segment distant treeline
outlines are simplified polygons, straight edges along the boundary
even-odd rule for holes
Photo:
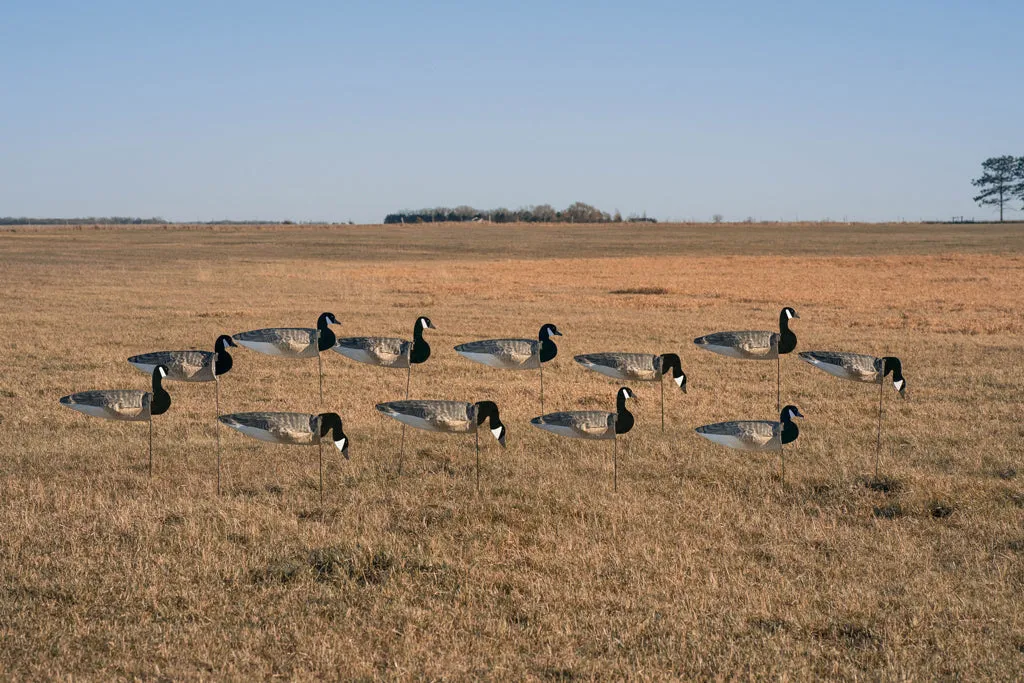
[[[164,224],[169,222],[159,217],[148,218],[110,216],[112,217],[56,218],[5,217],[0,217],[0,225],[67,225],[75,224],[111,225],[132,224]]]
[[[384,224],[487,221],[497,223],[531,222],[546,223],[594,223],[627,222],[653,222],[657,221],[644,215],[631,215],[624,220],[618,211],[611,215],[583,202],[576,202],[560,212],[548,204],[525,207],[514,210],[503,208],[488,210],[480,210],[464,205],[453,208],[441,207],[417,210],[404,210],[389,214],[384,219]]]

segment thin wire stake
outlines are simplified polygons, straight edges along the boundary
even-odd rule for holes
[[[613,490],[617,493],[617,438],[613,437]]]
[[[541,413],[544,414],[544,394],[543,371],[543,362],[540,362],[539,366],[540,368],[540,397]]]
[[[322,360],[322,356],[318,348],[317,356],[318,360],[319,388],[319,405],[322,406],[323,402],[323,377]]]
[[[665,430],[664,399],[664,382],[663,377],[659,377],[659,381],[661,388],[661,431],[664,432]]]
[[[323,455],[322,440],[318,443],[319,449],[319,481],[320,497],[320,501],[321,507],[323,504]]]
[[[476,456],[476,490],[479,494],[480,482],[480,461],[479,438],[479,431],[478,426],[475,432]]]
[[[879,397],[878,420],[878,426],[876,442],[875,475],[875,479],[878,480],[878,475],[880,451],[880,444],[882,423],[883,407],[883,399],[884,377],[879,385]]]
[[[215,418],[216,442],[217,474],[217,495],[221,496],[221,449],[220,420],[218,419],[220,414],[219,401],[219,380],[215,374],[214,378],[215,384],[215,403],[217,416]]]
[[[777,399],[776,412],[780,411],[781,407],[781,354],[777,354]]]
[[[152,439],[153,433],[152,415],[150,415],[149,422],[149,451],[148,472],[148,476],[151,480],[152,477],[153,467]]]

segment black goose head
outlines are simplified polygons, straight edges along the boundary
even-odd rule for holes
[[[485,419],[489,419],[489,426],[490,430],[502,447],[506,447],[506,441],[507,431],[505,425],[501,422],[498,407],[493,401],[481,401],[476,403],[477,411],[477,425],[482,424]]]
[[[790,443],[796,440],[799,433],[797,425],[793,422],[793,418],[798,417],[802,418],[804,417],[796,406],[792,405],[787,405],[782,410],[780,414],[780,421],[783,427],[782,431],[781,440],[782,444]]]
[[[341,452],[346,459],[349,459],[349,439],[343,430],[343,425],[340,416],[336,413],[323,413],[319,415],[319,435],[322,439],[329,432],[333,432],[331,438],[334,444]]]
[[[167,391],[162,387],[162,379],[166,377],[168,373],[168,368],[164,365],[159,365],[153,369],[152,378],[152,390],[153,396],[150,408],[150,415],[159,415],[167,412],[171,404],[171,398]]]
[[[329,312],[324,312],[318,317],[317,324],[317,328],[319,332],[318,351],[325,351],[333,347],[337,340],[336,335],[327,325],[339,324],[334,314]]]
[[[541,343],[540,354],[540,362],[547,362],[555,358],[557,354],[557,347],[551,339],[552,336],[563,336],[554,324],[548,323],[543,325],[540,329],[538,337]]]
[[[230,371],[233,365],[233,359],[226,349],[229,347],[238,347],[230,335],[220,335],[215,342],[215,356],[214,375],[219,376],[225,374]]]
[[[424,362],[430,357],[430,347],[423,337],[423,329],[436,329],[430,319],[424,316],[420,316],[414,325],[413,344],[410,354],[410,363],[415,364],[419,364]]]
[[[797,336],[789,329],[789,321],[794,318],[798,319],[800,317],[792,307],[787,306],[781,310],[779,318],[780,337],[779,344],[778,353],[783,354],[791,353],[796,347],[797,343]]]
[[[896,357],[883,357],[883,377],[892,373],[894,387],[900,393],[901,397],[906,397],[906,382],[902,373],[902,365],[900,359]]]
[[[671,353],[661,355],[662,365],[662,375],[671,370],[673,379],[683,392],[687,394],[687,378],[685,372],[682,370],[680,358],[677,354]]]
[[[627,387],[621,387],[617,393],[617,414],[615,426],[615,434],[627,434],[633,427],[635,422],[634,418],[630,411],[626,408],[626,399],[638,400],[632,390]]]

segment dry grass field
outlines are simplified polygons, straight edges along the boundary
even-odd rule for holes
[[[1019,679],[1024,673],[1024,488],[1022,393],[1024,386],[1024,231],[1021,227],[923,225],[537,226],[441,225],[423,226],[11,229],[0,231],[0,672],[4,679],[490,678],[499,679],[713,678]],[[351,462],[328,448],[324,506],[317,501],[317,449],[269,445],[223,430],[224,495],[216,497],[213,386],[167,383],[174,405],[155,421],[155,476],[146,478],[146,425],[95,420],[58,406],[59,396],[91,388],[146,388],[149,380],[124,362],[127,355],[163,349],[210,348],[217,335],[270,326],[311,326],[322,310],[339,316],[339,335],[410,335],[416,315],[429,315],[439,329],[426,334],[434,355],[411,374],[414,397],[497,401],[510,432],[507,451],[483,431],[481,491],[474,491],[473,439],[408,430],[404,473],[394,474],[401,426],[374,411],[374,403],[402,397],[406,374],[357,364],[330,351],[325,357],[326,409],[339,411],[352,441]],[[695,435],[693,427],[720,420],[775,418],[775,364],[734,361],[695,350],[693,337],[721,329],[773,329],[782,305],[796,307],[798,350],[833,349],[902,357],[909,400],[885,387],[884,482],[872,486],[877,394],[873,387],[840,381],[787,356],[782,359],[783,399],[802,408],[801,437],[787,452],[785,484],[776,459],[723,449]],[[689,377],[688,395],[666,385],[667,431],[659,432],[658,387],[638,384],[637,427],[619,442],[619,492],[613,493],[609,443],[564,440],[529,426],[537,406],[537,373],[492,370],[457,357],[451,346],[474,339],[533,335],[547,321],[562,329],[558,356],[545,371],[546,409],[613,408],[616,382],[577,367],[573,354],[610,350],[678,352]],[[317,410],[316,360],[287,361],[239,348],[221,390],[222,410]]]

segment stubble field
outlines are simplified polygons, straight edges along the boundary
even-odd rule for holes
[[[1024,463],[1022,459],[1024,231],[1018,226],[900,226],[502,226],[498,225],[24,229],[0,231],[0,672],[5,679],[494,678],[552,679],[710,677],[1020,678],[1024,671]],[[311,326],[323,310],[337,314],[339,336],[410,336],[415,317],[427,314],[440,329],[426,332],[433,356],[411,375],[413,397],[497,401],[509,430],[507,451],[482,430],[481,488],[475,492],[472,438],[408,430],[403,473],[396,475],[400,427],[372,407],[404,395],[405,372],[365,366],[327,351],[324,409],[340,412],[352,441],[350,462],[327,448],[325,503],[318,504],[317,449],[269,445],[223,430],[224,493],[217,497],[213,386],[167,383],[173,407],[154,421],[154,477],[146,478],[146,425],[96,420],[59,407],[59,396],[90,388],[147,388],[149,379],[124,362],[133,353],[212,346],[216,335],[272,326]],[[901,357],[909,388],[904,402],[886,385],[881,483],[872,483],[878,390],[827,376],[790,356],[782,358],[782,398],[806,414],[780,483],[778,458],[723,449],[694,435],[693,427],[726,419],[775,419],[775,364],[737,361],[697,351],[691,339],[717,330],[774,328],[782,305],[797,309],[798,350],[846,350]],[[538,373],[494,371],[456,356],[453,345],[476,339],[532,336],[548,321],[560,327],[559,354],[544,372],[546,409],[613,409],[616,382],[576,366],[573,354],[613,350],[680,353],[690,393],[666,384],[666,432],[660,433],[657,385],[635,383],[637,427],[620,440],[618,492],[612,492],[611,444],[560,439],[528,425],[538,412]],[[239,348],[221,386],[222,411],[279,410],[318,412],[316,360],[284,361]]]

